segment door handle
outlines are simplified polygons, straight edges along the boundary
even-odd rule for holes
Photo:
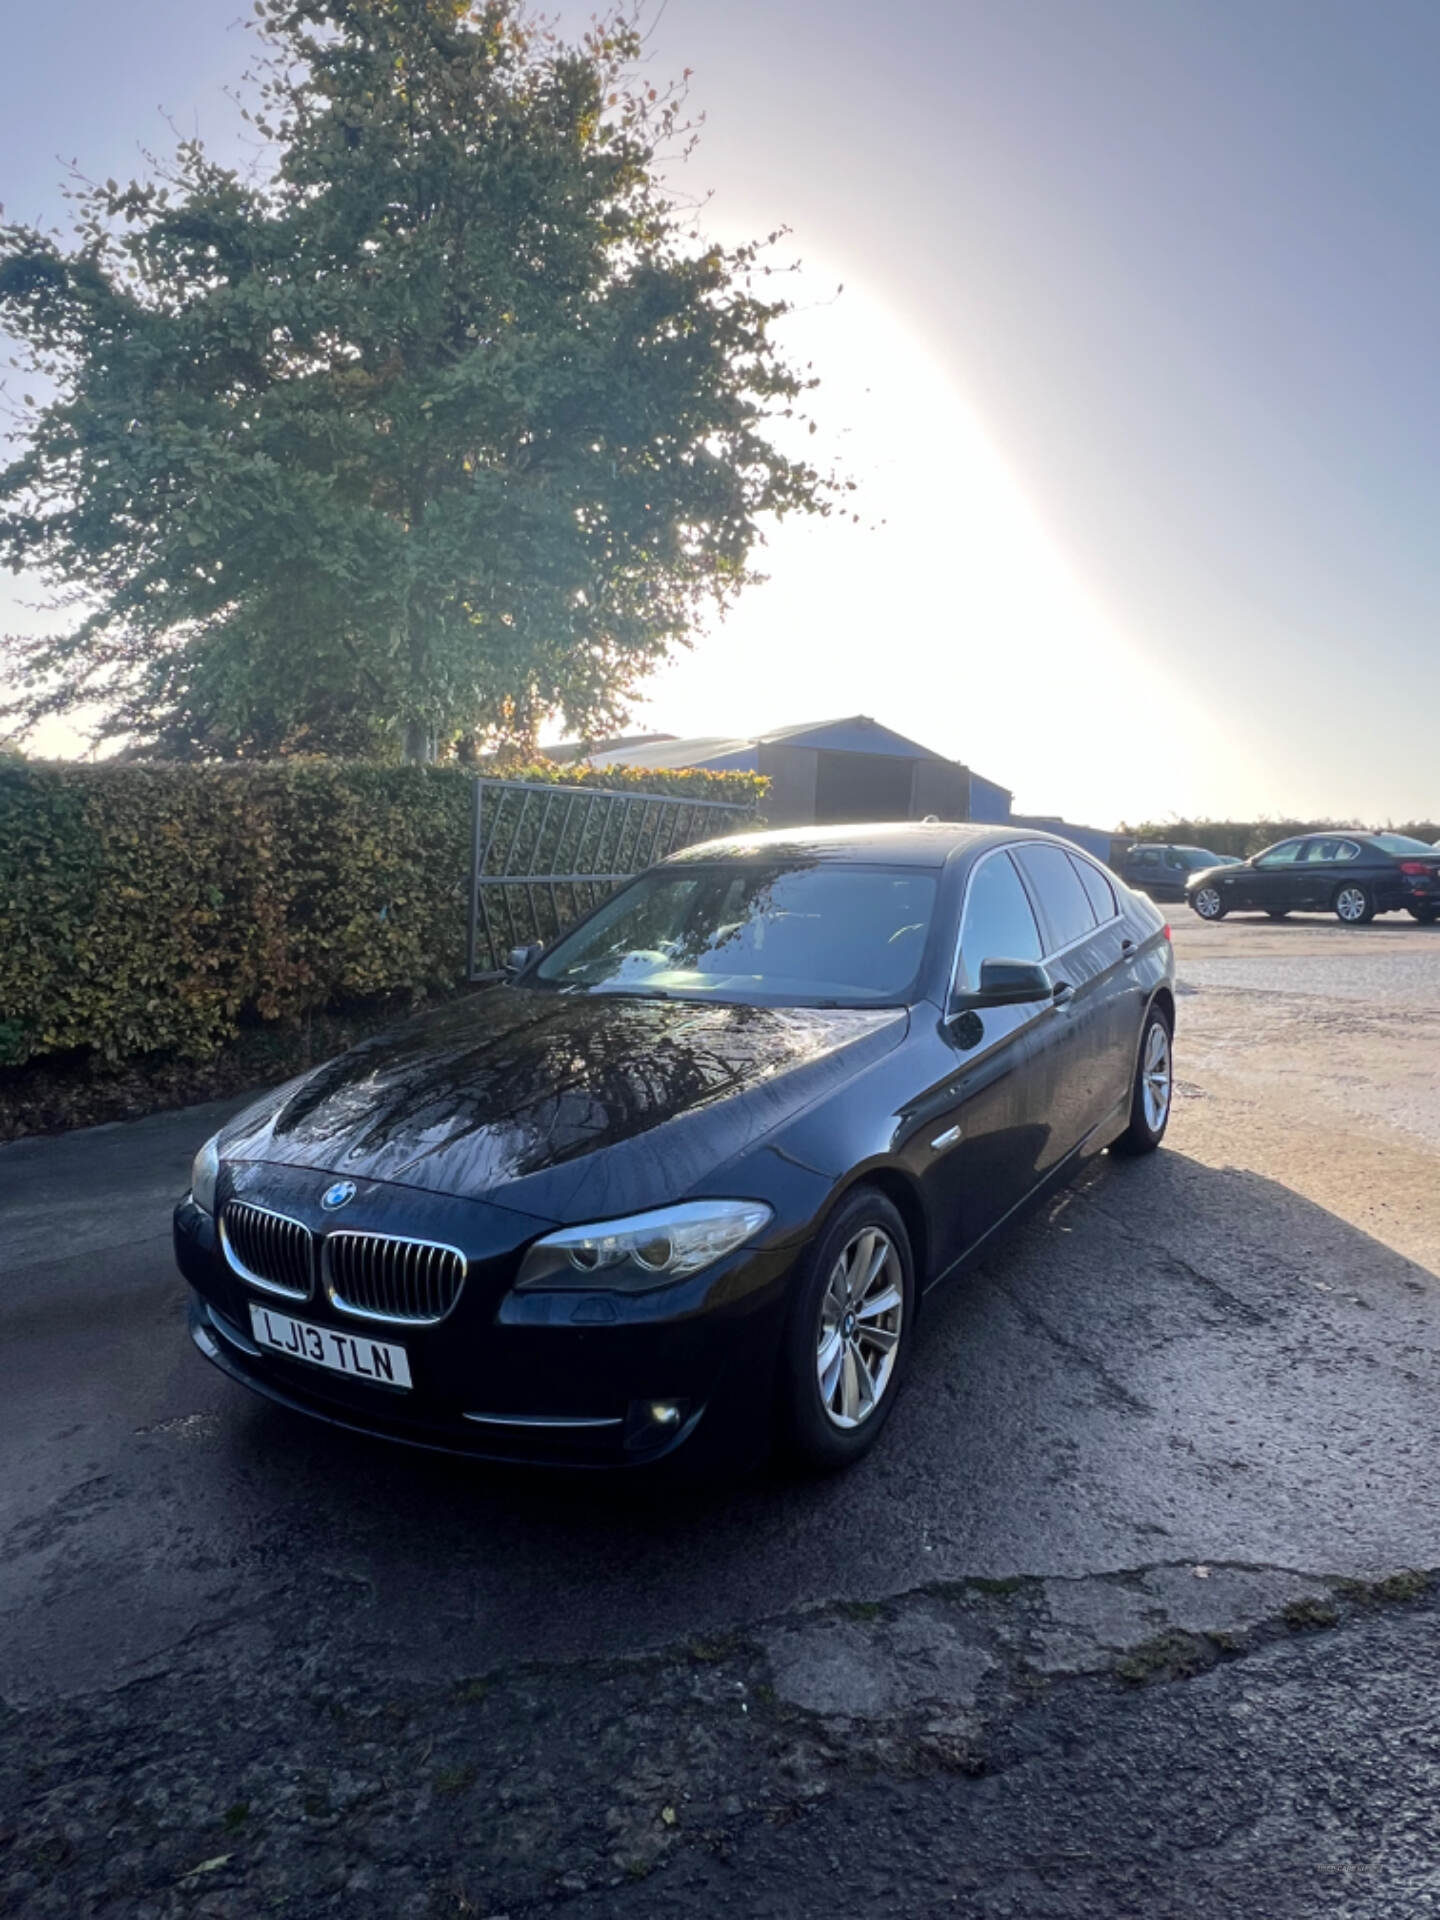
[[[1065,1007],[1073,999],[1075,990],[1073,986],[1068,983],[1061,981],[1054,985],[1052,998],[1055,1007]]]
[[[1135,951],[1136,944],[1134,940],[1128,937],[1124,937],[1121,943],[1121,953],[1127,955]]]

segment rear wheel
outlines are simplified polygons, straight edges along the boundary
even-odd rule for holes
[[[1203,921],[1218,921],[1223,918],[1227,909],[1217,888],[1210,886],[1204,886],[1197,889],[1191,899],[1190,903],[1193,909]]]
[[[1440,909],[1433,905],[1412,907],[1408,910],[1416,921],[1422,924],[1434,924],[1440,917]]]
[[[891,1202],[876,1190],[863,1186],[846,1200],[808,1254],[787,1329],[783,1359],[782,1413],[791,1451],[813,1469],[834,1470],[852,1464],[872,1448],[891,1411],[907,1364],[914,1319],[915,1287],[912,1252],[903,1220]]]
[[[1334,910],[1338,919],[1345,925],[1366,924],[1375,918],[1376,906],[1373,897],[1367,888],[1358,883],[1346,883],[1337,890],[1333,903]]]
[[[1173,1098],[1173,1057],[1171,1025],[1160,1007],[1150,1007],[1142,1033],[1135,1074],[1129,1120],[1125,1132],[1112,1144],[1115,1152],[1133,1156],[1155,1151],[1166,1132]]]

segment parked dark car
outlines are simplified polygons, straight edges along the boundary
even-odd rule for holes
[[[207,1359],[269,1398],[347,1427],[473,1455],[596,1466],[650,1463],[670,1454],[738,1466],[765,1449],[775,1428],[813,1465],[844,1466],[871,1445],[894,1402],[925,1291],[962,1269],[1001,1227],[1106,1145],[1141,1153],[1158,1145],[1170,1111],[1174,958],[1161,914],[1084,855],[1039,832],[922,823],[755,834],[689,849],[624,886],[514,978],[373,1039],[264,1098],[202,1147],[173,1224],[178,1263],[192,1286],[191,1333]]]
[[[1119,872],[1128,885],[1160,901],[1183,901],[1186,896],[1186,884],[1191,874],[1232,863],[1235,858],[1192,846],[1141,842],[1126,849],[1119,864]]]
[[[1440,914],[1440,850],[1403,834],[1348,831],[1340,833],[1314,833],[1288,838],[1238,864],[1193,874],[1187,883],[1188,903],[1203,920],[1216,921],[1233,911],[1262,911],[1279,920],[1294,911],[1333,911],[1342,922],[1353,925],[1368,923],[1376,914],[1404,910],[1423,923],[1433,923]]]

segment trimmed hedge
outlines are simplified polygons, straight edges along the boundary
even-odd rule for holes
[[[422,994],[451,989],[464,978],[471,835],[471,773],[458,769],[319,762],[220,766],[20,764],[0,763],[0,1064],[16,1065],[40,1056],[90,1048],[111,1063],[162,1050],[200,1059],[233,1037],[246,1015],[275,1019],[401,990]],[[517,770],[510,778],[674,794],[754,806],[768,784],[756,775],[609,768],[584,772],[547,765]]]
[[[1353,819],[1331,820],[1262,819],[1257,821],[1201,819],[1183,819],[1158,822],[1144,822],[1132,829],[1121,829],[1115,840],[1119,848],[1141,841],[1197,846],[1211,851],[1243,858],[1290,837],[1307,833],[1353,830],[1361,825]],[[1440,838],[1440,822],[1420,821],[1396,825],[1389,823],[1379,830],[1399,832],[1432,844]]]

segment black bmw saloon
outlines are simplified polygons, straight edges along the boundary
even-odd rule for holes
[[[1406,834],[1348,830],[1302,834],[1282,841],[1242,861],[1192,873],[1186,883],[1186,899],[1200,919],[1215,923],[1233,911],[1260,911],[1279,921],[1295,911],[1333,912],[1344,925],[1367,925],[1378,914],[1404,910],[1423,925],[1440,920],[1440,851]]]
[[[677,1456],[713,1469],[750,1464],[776,1439],[813,1467],[844,1467],[872,1446],[895,1401],[929,1290],[963,1269],[1001,1228],[1105,1147],[1140,1153],[1158,1146],[1169,1116],[1175,999],[1170,932],[1157,908],[1064,841],[1012,828],[914,823],[758,833],[689,848],[623,886],[510,978],[374,1038],[263,1098],[201,1147],[173,1225],[178,1264],[192,1289],[191,1333],[202,1354],[236,1380],[279,1403],[354,1429],[440,1450],[573,1467],[641,1467]]]

